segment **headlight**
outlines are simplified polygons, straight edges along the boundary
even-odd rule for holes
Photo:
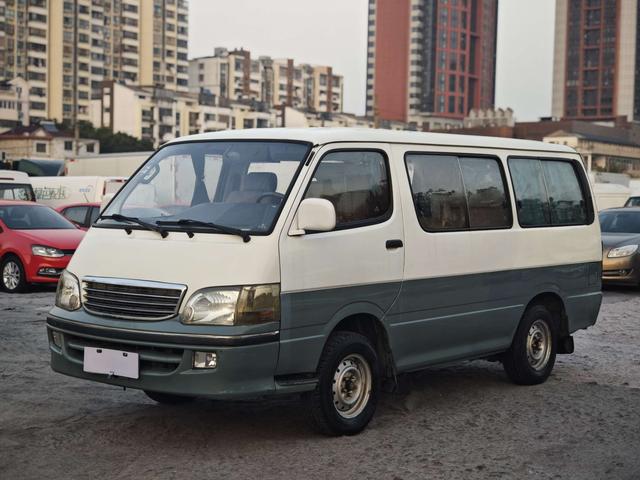
[[[71,311],[79,309],[81,305],[79,283],[76,277],[65,269],[60,277],[57,288],[56,295],[55,305],[66,310]]]
[[[36,256],[51,257],[56,257],[56,258],[64,256],[64,252],[58,249],[51,247],[39,245],[32,245],[32,254]]]
[[[181,321],[186,324],[209,325],[251,325],[280,321],[280,288],[278,284],[270,284],[253,286],[220,288],[207,288],[194,293],[186,304],[181,317]]]
[[[618,247],[610,250],[608,254],[608,258],[617,258],[629,256],[634,254],[638,249],[638,245],[625,245],[627,246]]]

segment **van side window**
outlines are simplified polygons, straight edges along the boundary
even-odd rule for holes
[[[588,223],[588,215],[586,201],[574,167],[569,161],[517,158],[509,158],[509,164],[515,193],[518,217],[521,226],[529,227],[542,226],[579,225]]]
[[[554,225],[570,225],[583,224],[587,223],[587,216],[586,203],[574,168],[569,162],[557,161],[545,161],[541,161],[543,169],[549,198],[549,202],[551,213],[551,223]]]
[[[460,157],[460,164],[467,197],[469,213],[469,221],[471,229],[500,228],[510,227],[512,223],[511,207],[506,194],[504,181],[501,169],[497,160],[490,158],[472,158]]]
[[[325,154],[316,170],[304,198],[321,198],[329,200],[334,206],[336,211],[336,229],[341,229],[378,223],[387,219],[391,213],[391,196],[389,172],[385,156],[380,151],[338,151]]]
[[[492,158],[472,157],[461,157],[453,155],[408,154],[405,159],[418,220],[423,229],[427,231],[449,231],[477,229],[509,228],[512,223],[510,208],[506,193],[504,178],[498,161]]]
[[[543,226],[550,225],[550,213],[548,199],[541,168],[539,160],[511,158],[509,161],[509,169],[511,174],[516,201],[518,218],[521,226]]]

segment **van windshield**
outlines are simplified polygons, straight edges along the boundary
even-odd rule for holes
[[[190,221],[211,223],[244,231],[248,233],[265,233],[270,232],[300,168],[310,150],[310,145],[305,143],[262,141],[209,141],[170,145],[160,150],[142,167],[119,193],[103,213],[102,217],[119,216],[133,217],[153,225],[159,222],[163,224]],[[96,226],[125,225],[111,218],[101,218]],[[206,233],[218,233],[213,228]],[[189,229],[198,229],[190,224]]]

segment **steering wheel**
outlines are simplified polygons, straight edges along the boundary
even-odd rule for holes
[[[285,195],[278,192],[267,192],[262,194],[256,199],[256,203],[262,203],[263,198],[270,198],[268,197],[274,198],[278,200],[278,202],[272,202],[272,204],[276,204],[281,202]]]

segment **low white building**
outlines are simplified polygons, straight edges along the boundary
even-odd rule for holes
[[[78,156],[76,155],[98,154],[100,150],[100,144],[98,140],[90,139],[79,139],[77,145],[72,133],[58,130],[52,122],[41,122],[40,124],[25,126],[19,126],[0,134],[0,155],[4,154],[5,160],[19,160],[23,159],[40,160],[64,160]]]

